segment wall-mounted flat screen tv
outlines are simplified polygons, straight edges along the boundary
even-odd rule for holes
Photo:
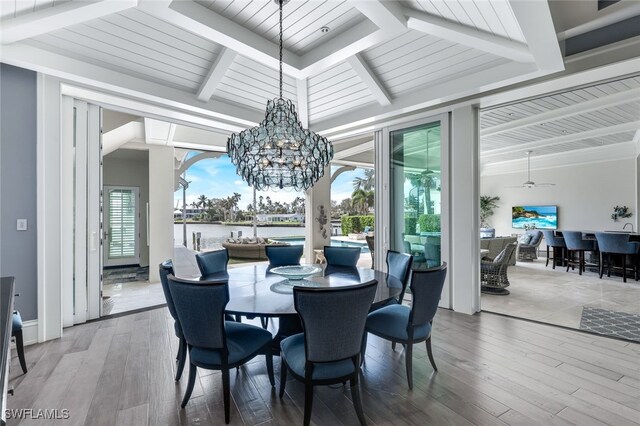
[[[543,206],[512,206],[512,227],[516,229],[524,229],[526,225],[535,225],[535,228],[540,229],[557,229],[557,222],[558,218],[557,211],[557,206],[553,205],[547,205]]]

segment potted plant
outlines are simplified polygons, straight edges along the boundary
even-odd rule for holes
[[[501,198],[497,196],[480,196],[480,228],[481,238],[491,238],[495,236],[495,229],[490,226],[487,222],[488,218],[493,215],[495,209],[499,207],[497,203]]]

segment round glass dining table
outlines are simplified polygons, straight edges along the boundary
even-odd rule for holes
[[[257,317],[279,317],[279,328],[274,340],[274,346],[279,346],[279,342],[285,337],[302,331],[302,327],[297,313],[294,306],[293,293],[293,286],[318,287],[338,287],[377,282],[377,288],[372,307],[380,306],[399,296],[402,291],[402,284],[400,280],[381,271],[364,268],[341,267],[320,265],[320,271],[301,280],[290,280],[279,275],[272,273],[268,264],[259,264],[228,269],[228,271],[199,276],[188,276],[177,274],[180,278],[191,279],[197,279],[201,281],[215,281],[224,280],[228,281],[230,300],[226,306],[225,313],[238,316]]]

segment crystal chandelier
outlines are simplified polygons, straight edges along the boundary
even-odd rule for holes
[[[288,0],[275,0],[279,5],[280,42],[279,47],[279,98],[267,101],[265,118],[260,125],[231,135],[227,142],[227,151],[238,175],[251,186],[258,190],[273,188],[292,188],[296,190],[306,190],[313,186],[324,174],[324,170],[333,157],[332,143],[325,138],[303,127],[299,121],[292,101],[283,98],[283,63],[282,59],[283,45],[283,29],[282,6]]]

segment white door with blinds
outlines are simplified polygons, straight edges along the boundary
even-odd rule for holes
[[[105,243],[104,252],[104,266],[130,265],[139,264],[139,187],[126,187],[104,186],[104,239]]]

